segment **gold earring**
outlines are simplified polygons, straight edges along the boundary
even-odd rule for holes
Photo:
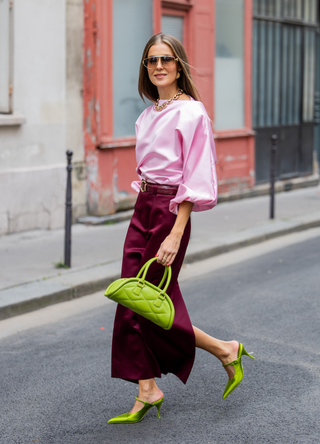
[[[180,77],[180,72],[178,71],[176,78],[177,79],[181,78]]]

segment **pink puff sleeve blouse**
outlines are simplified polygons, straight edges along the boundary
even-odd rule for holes
[[[154,106],[148,107],[139,117],[136,123],[136,136],[137,140],[136,147],[137,171],[140,178],[150,183],[178,186],[177,194],[170,202],[169,210],[177,215],[179,204],[184,201],[189,201],[194,204],[193,211],[203,211],[213,208],[217,202],[217,181],[215,165],[216,155],[211,123],[204,106],[201,102],[192,100],[188,101],[176,100],[160,112],[155,110]],[[140,182],[136,181],[131,184],[135,191],[140,192]],[[161,105],[165,100],[160,100]]]

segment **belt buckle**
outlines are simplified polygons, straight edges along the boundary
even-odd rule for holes
[[[141,192],[145,192],[147,191],[146,186],[147,188],[147,182],[144,180],[142,180],[140,184],[140,188]]]

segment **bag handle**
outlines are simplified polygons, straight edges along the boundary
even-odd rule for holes
[[[162,279],[159,285],[157,286],[161,289],[162,286],[166,278],[167,278],[168,270],[169,267],[165,267],[165,271],[163,275]],[[171,280],[171,277],[170,278]]]
[[[165,293],[169,285],[171,280],[172,272],[171,266],[167,267],[165,267],[165,269],[163,277],[159,285],[160,290],[164,282],[167,277],[167,281],[164,288],[162,289],[161,293]],[[151,258],[150,260],[146,262],[140,270],[136,277],[136,278],[140,278],[141,274],[142,274],[141,280],[144,281],[146,277],[149,268],[152,263],[158,259],[156,258]]]

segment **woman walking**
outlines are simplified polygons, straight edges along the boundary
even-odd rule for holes
[[[157,261],[149,269],[148,280],[157,285],[163,274],[163,266],[172,266],[172,278],[167,292],[175,306],[175,318],[171,330],[164,330],[122,305],[118,305],[115,318],[112,349],[112,377],[121,378],[139,384],[139,394],[133,407],[129,412],[111,419],[108,423],[134,423],[140,421],[149,409],[156,405],[160,418],[160,409],[164,396],[154,378],[170,372],[186,383],[194,362],[195,347],[204,349],[219,359],[227,372],[229,379],[223,395],[224,400],[243,379],[242,355],[247,354],[243,346],[236,341],[225,342],[212,337],[192,325],[177,282],[178,275],[183,262],[190,235],[190,215],[192,211],[202,211],[212,209],[217,204],[217,181],[215,168],[216,156],[210,120],[191,77],[187,56],[181,43],[172,36],[160,33],[150,38],[143,52],[139,78],[139,92],[142,99],[147,98],[155,103],[141,114],[136,123],[136,147],[137,171],[142,181],[132,183],[133,188],[139,192],[133,215],[124,245],[122,270],[122,278],[135,276],[145,262],[156,255]]]

